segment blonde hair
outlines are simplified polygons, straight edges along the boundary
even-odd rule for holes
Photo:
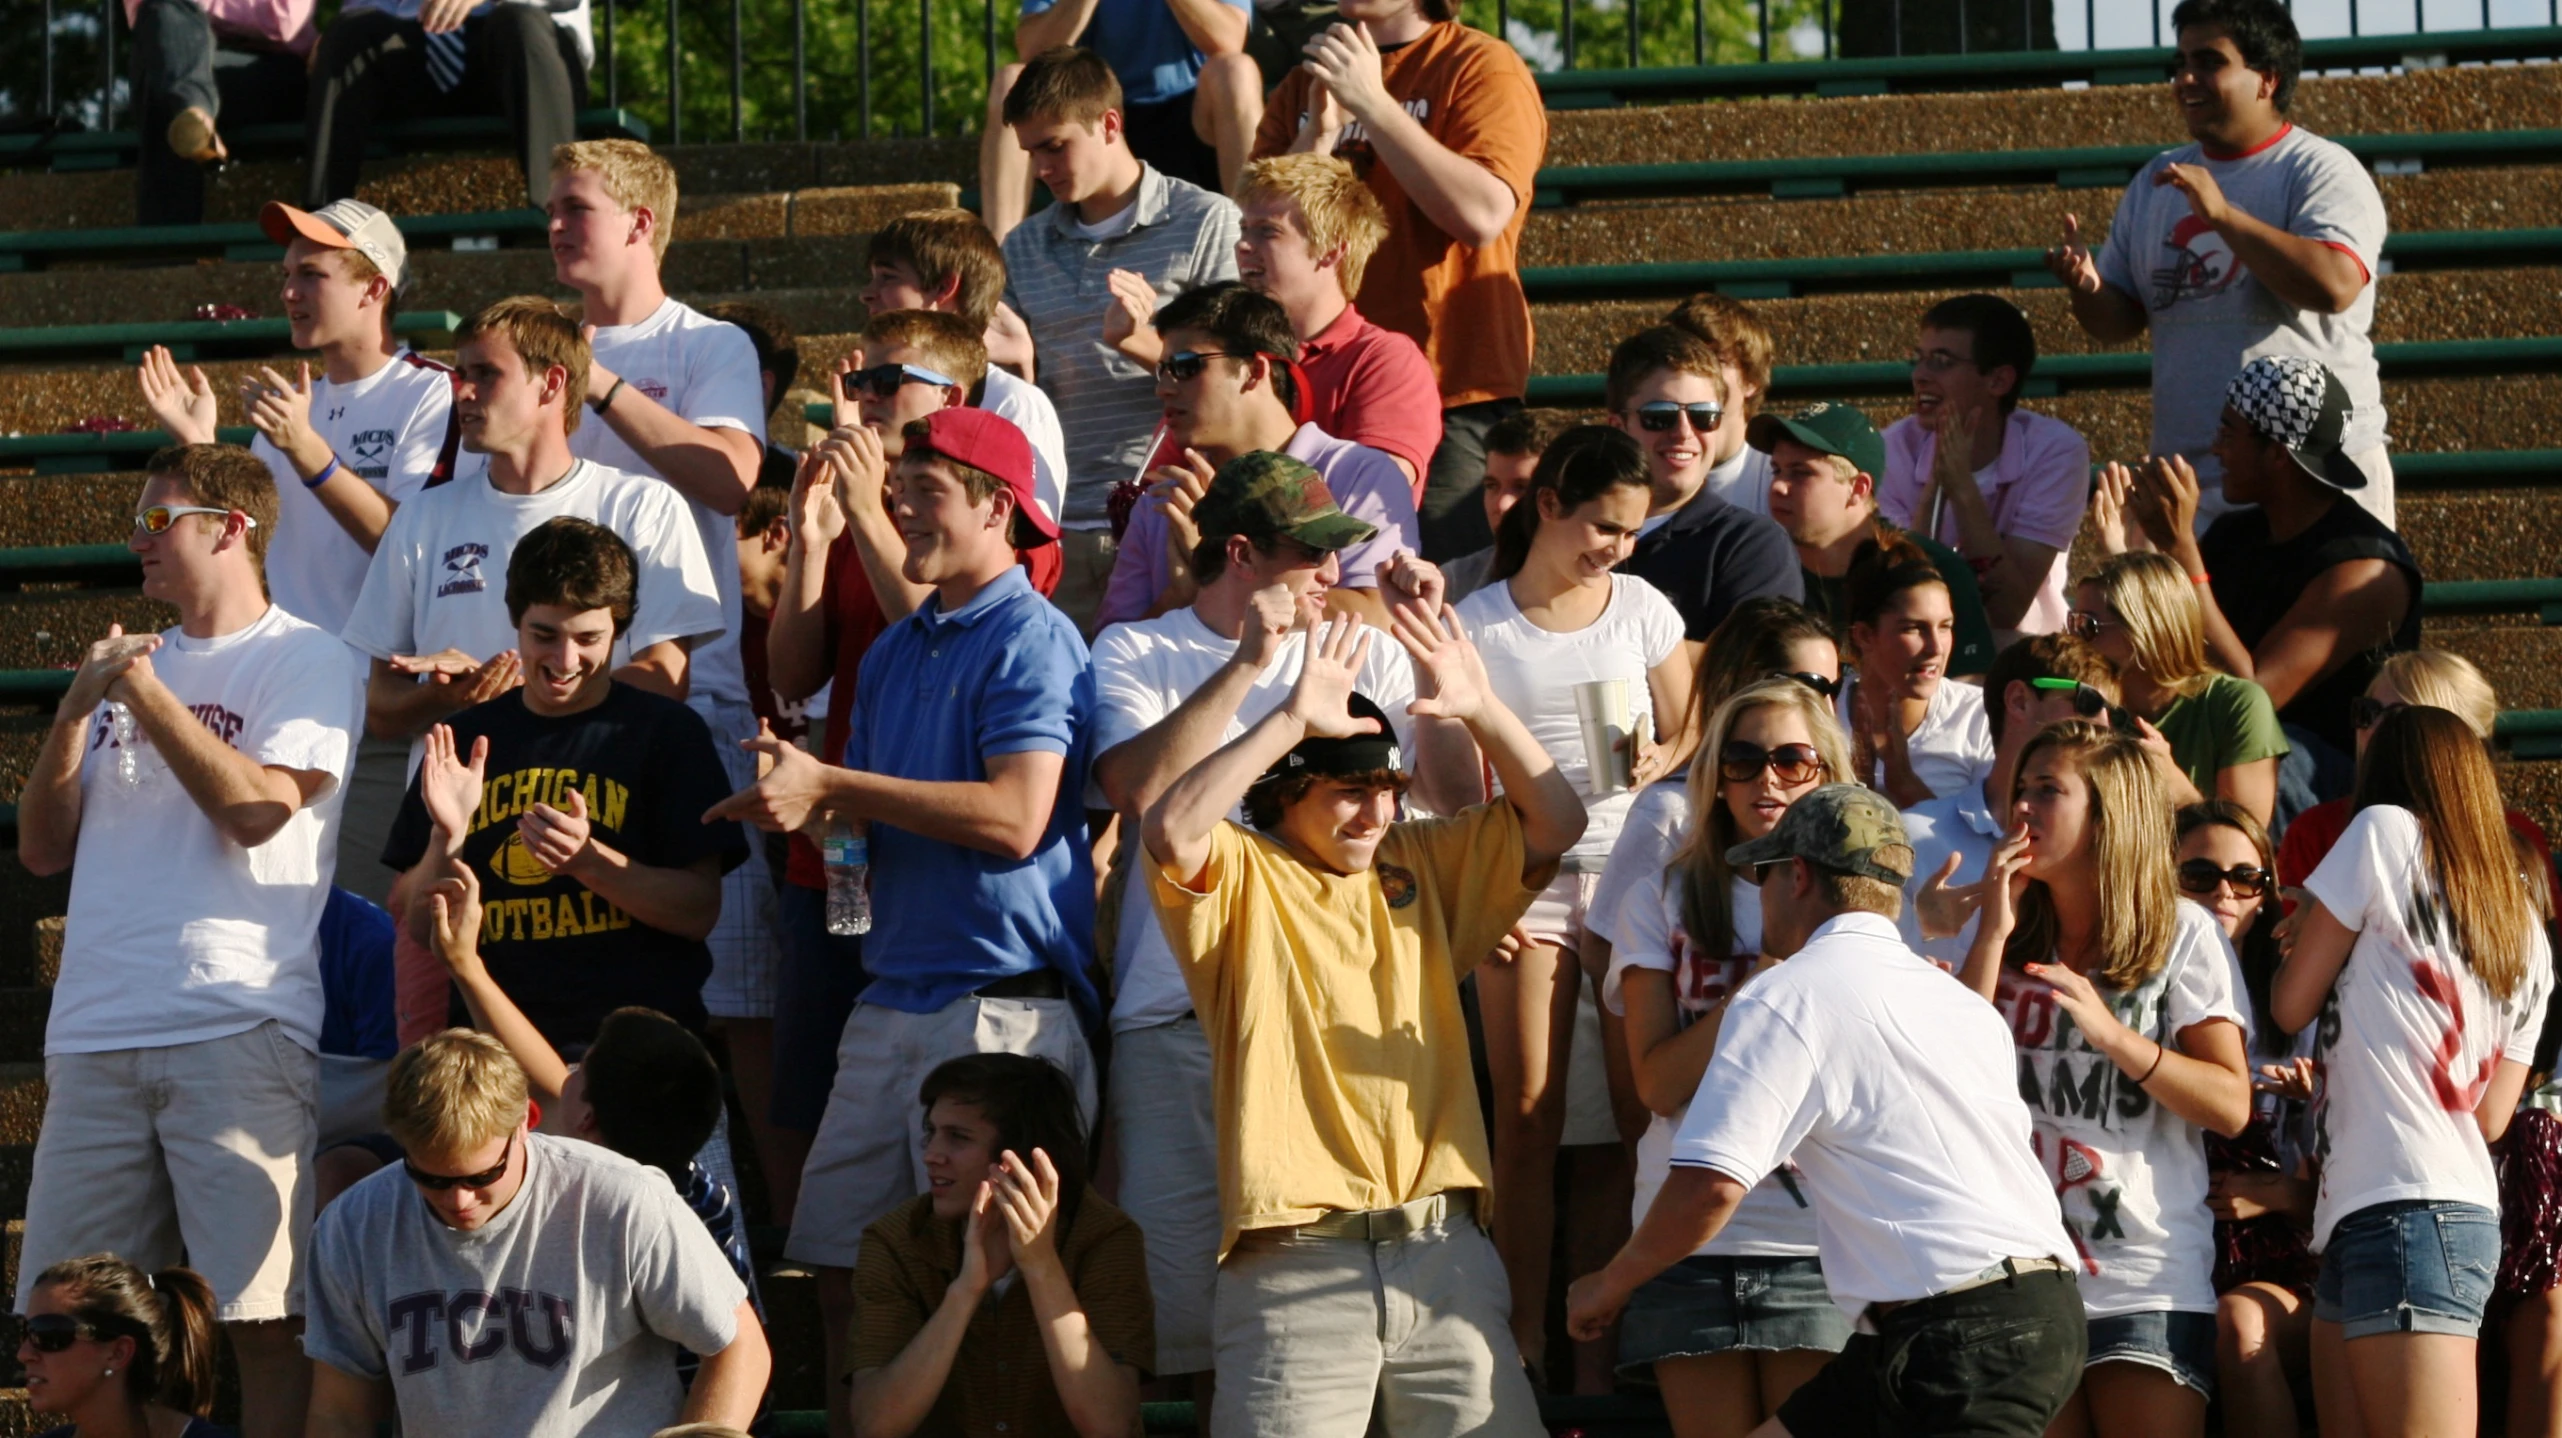
[[[528,1117],[528,1084],[523,1070],[498,1039],[471,1029],[451,1028],[433,1035],[395,1057],[387,1078],[383,1112],[384,1127],[410,1156],[440,1157],[467,1154],[509,1134]]]
[[[2127,630],[2135,658],[2154,684],[2186,697],[2200,690],[2211,673],[2206,653],[2203,616],[2193,584],[2178,563],[2159,553],[2140,551],[2117,555],[2106,560],[2092,578],[2107,604]]]
[[[503,336],[534,375],[557,366],[566,373],[563,397],[563,433],[574,433],[581,423],[592,351],[579,326],[554,301],[538,296],[518,296],[498,300],[467,319],[456,332],[457,347],[489,333]]]
[[[2163,779],[2139,741],[2088,721],[2073,719],[2050,724],[2023,750],[2013,781],[2013,803],[2041,750],[2054,749],[2072,759],[2089,789],[2089,841],[2099,897],[2099,964],[2087,975],[2097,986],[2122,991],[2136,988],[2158,973],[2167,962],[2177,923],[2176,838],[2173,809]],[[2031,879],[2020,902],[2017,923],[2005,946],[2005,963],[2054,962],[2060,927],[2052,894],[2045,882]]]
[[[2382,662],[2376,677],[2389,684],[2405,703],[2444,709],[2456,714],[2486,743],[2492,739],[2500,705],[2495,690],[2472,662],[2459,654],[2437,648],[2398,652]]]
[[[1367,262],[1388,233],[1386,214],[1378,199],[1345,160],[1309,153],[1275,155],[1247,163],[1236,199],[1241,204],[1257,198],[1283,198],[1297,207],[1312,250],[1320,256],[1341,246],[1337,280],[1347,299],[1359,293]]]
[[[1702,744],[1692,760],[1687,786],[1691,809],[1689,836],[1667,869],[1681,878],[1683,925],[1692,945],[1702,953],[1721,958],[1731,953],[1734,940],[1731,883],[1735,873],[1725,853],[1742,838],[1724,801],[1718,756],[1742,717],[1766,706],[1793,711],[1804,721],[1824,768],[1817,783],[1843,781],[1855,773],[1848,742],[1827,701],[1793,678],[1762,679],[1739,690],[1722,702],[1708,719]]]
[[[662,261],[673,236],[678,197],[678,180],[674,168],[646,144],[628,139],[577,140],[554,147],[549,171],[553,176],[580,171],[597,172],[607,193],[628,211],[647,209],[655,220],[651,234],[654,255]]]
[[[927,310],[887,310],[871,317],[863,334],[870,352],[893,346],[917,351],[929,365],[957,380],[965,395],[975,395],[987,372],[988,362],[981,327],[956,314]]]

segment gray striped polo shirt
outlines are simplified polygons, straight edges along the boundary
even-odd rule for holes
[[[1005,300],[1023,318],[1035,343],[1038,385],[1053,399],[1064,436],[1068,473],[1064,525],[1097,530],[1108,525],[1108,496],[1116,483],[1133,477],[1144,461],[1161,416],[1152,373],[1102,342],[1102,318],[1111,299],[1107,275],[1118,268],[1146,275],[1162,300],[1204,283],[1235,278],[1240,213],[1227,198],[1144,166],[1133,226],[1120,235],[1098,241],[1072,234],[1075,207],[1056,203],[1017,226],[1002,244],[1009,274]]]

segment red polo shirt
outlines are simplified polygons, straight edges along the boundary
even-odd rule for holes
[[[1423,480],[1442,437],[1441,390],[1430,364],[1412,339],[1372,323],[1349,304],[1333,323],[1302,343],[1297,362],[1311,389],[1309,418],[1329,435],[1368,446],[1407,462],[1414,471],[1417,503],[1421,502]]]

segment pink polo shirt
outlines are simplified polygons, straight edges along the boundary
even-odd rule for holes
[[[2088,505],[2091,487],[2089,446],[2079,432],[2058,419],[2017,408],[2007,418],[2003,449],[1992,465],[1975,475],[1998,532],[2055,548],[2058,553],[2036,595],[2011,634],[2026,636],[2060,631],[2068,608],[2064,587],[2070,550]],[[1914,512],[1935,461],[1937,439],[1909,416],[1886,428],[1887,466],[1876,493],[1881,511],[1896,523],[1954,547],[1960,535],[1956,515],[1944,504],[1936,529],[1926,529]]]
[[[1311,389],[1308,419],[1329,435],[1361,444],[1407,462],[1415,471],[1414,494],[1420,504],[1423,480],[1442,437],[1442,403],[1439,382],[1420,348],[1408,337],[1371,323],[1350,305],[1318,335],[1303,340],[1297,362]]]

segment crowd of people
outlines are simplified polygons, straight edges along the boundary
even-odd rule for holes
[[[1515,255],[1546,133],[1526,66],[1436,0],[1346,0],[1336,18],[1199,0],[1030,0],[989,112],[980,214],[921,210],[870,238],[859,350],[819,372],[833,423],[800,453],[767,428],[806,367],[779,317],[668,296],[676,171],[636,141],[554,142],[519,93],[573,58],[576,9],[350,9],[318,44],[312,194],[266,208],[300,363],[241,386],[253,446],[218,444],[212,383],[155,350],[136,382],[173,444],[149,462],[131,543],[174,628],[91,643],[34,760],[17,817],[26,867],[72,878],[16,1300],[32,1403],[74,1435],[201,1434],[227,1340],[249,1438],[455,1432],[720,1436],[761,1422],[773,1370],[736,1156],[819,1296],[831,1432],[1128,1435],[1144,1394],[1189,1398],[1212,1434],[1538,1434],[1540,1393],[1654,1387],[1677,1434],[2268,1434],[2562,1433],[2562,1119],[2546,1028],[2555,873],[2543,834],[2498,798],[2491,687],[2461,656],[2419,647],[2420,568],[2397,534],[2369,332],[2384,210],[2354,159],[2285,119],[2302,51],[2278,0],[2184,0],[2172,94],[2194,139],[2139,174],[2096,252],[2070,216],[2049,261],[2091,337],[2154,344],[2153,454],[2096,466],[2084,436],[2030,406],[2037,334],[1999,295],[1939,299],[1911,320],[1911,412],[1880,432],[1859,404],[1772,399],[1781,336],[1745,303],[1703,293],[1617,343],[1597,416],[1523,407],[1533,343]],[[467,319],[446,365],[391,334],[410,256],[332,129],[449,78],[507,90],[569,304],[500,297]]]

